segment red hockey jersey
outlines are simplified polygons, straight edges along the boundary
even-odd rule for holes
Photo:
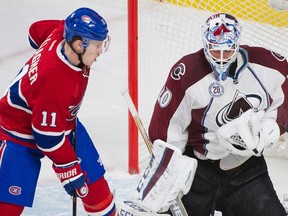
[[[1,126],[0,139],[7,139],[26,146],[35,147],[39,148],[55,162],[62,163],[71,161],[76,156],[66,135],[73,129],[75,119],[85,93],[88,82],[88,76],[90,69],[86,67],[80,68],[73,66],[65,57],[63,50],[64,40],[63,36],[64,28],[64,21],[56,20],[47,20],[45,21],[39,21],[31,25],[29,32],[29,38],[31,46],[37,49],[35,53],[26,63],[12,82],[9,87],[6,94],[0,101],[0,124]],[[64,151],[67,158],[63,161],[58,161],[58,155],[63,153]]]

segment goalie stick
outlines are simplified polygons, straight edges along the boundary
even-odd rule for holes
[[[151,155],[153,146],[145,129],[140,118],[137,110],[132,100],[128,90],[127,87],[120,92],[126,101],[129,110],[140,133],[149,152]],[[170,210],[173,216],[188,216],[188,214],[179,196],[178,196],[174,203],[173,204],[170,208]]]

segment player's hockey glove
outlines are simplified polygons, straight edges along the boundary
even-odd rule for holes
[[[69,163],[60,165],[54,163],[53,166],[52,166],[57,176],[60,180],[64,188],[68,194],[72,196],[73,195],[73,191],[76,190],[77,195],[81,198],[86,196],[88,193],[88,189],[87,185],[85,181],[86,180],[81,168],[80,165],[81,160],[78,157],[78,159]]]

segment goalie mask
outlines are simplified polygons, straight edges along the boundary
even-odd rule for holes
[[[236,55],[239,50],[240,38],[240,34],[241,28],[236,18],[231,15],[223,13],[218,13],[209,17],[205,23],[202,27],[203,37],[204,51],[205,55],[213,70],[215,75],[216,80],[226,80],[229,70],[230,65],[236,60]]]

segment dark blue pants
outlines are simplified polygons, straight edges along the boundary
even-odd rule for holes
[[[15,204],[22,206],[32,206],[41,165],[41,160],[44,156],[40,150],[27,147],[21,145],[10,141],[4,142],[0,142],[0,201]],[[98,153],[91,139],[84,126],[77,119],[77,141],[76,152],[78,157],[81,158],[81,167],[86,175],[88,185],[91,184],[101,178],[104,174],[105,170]]]

